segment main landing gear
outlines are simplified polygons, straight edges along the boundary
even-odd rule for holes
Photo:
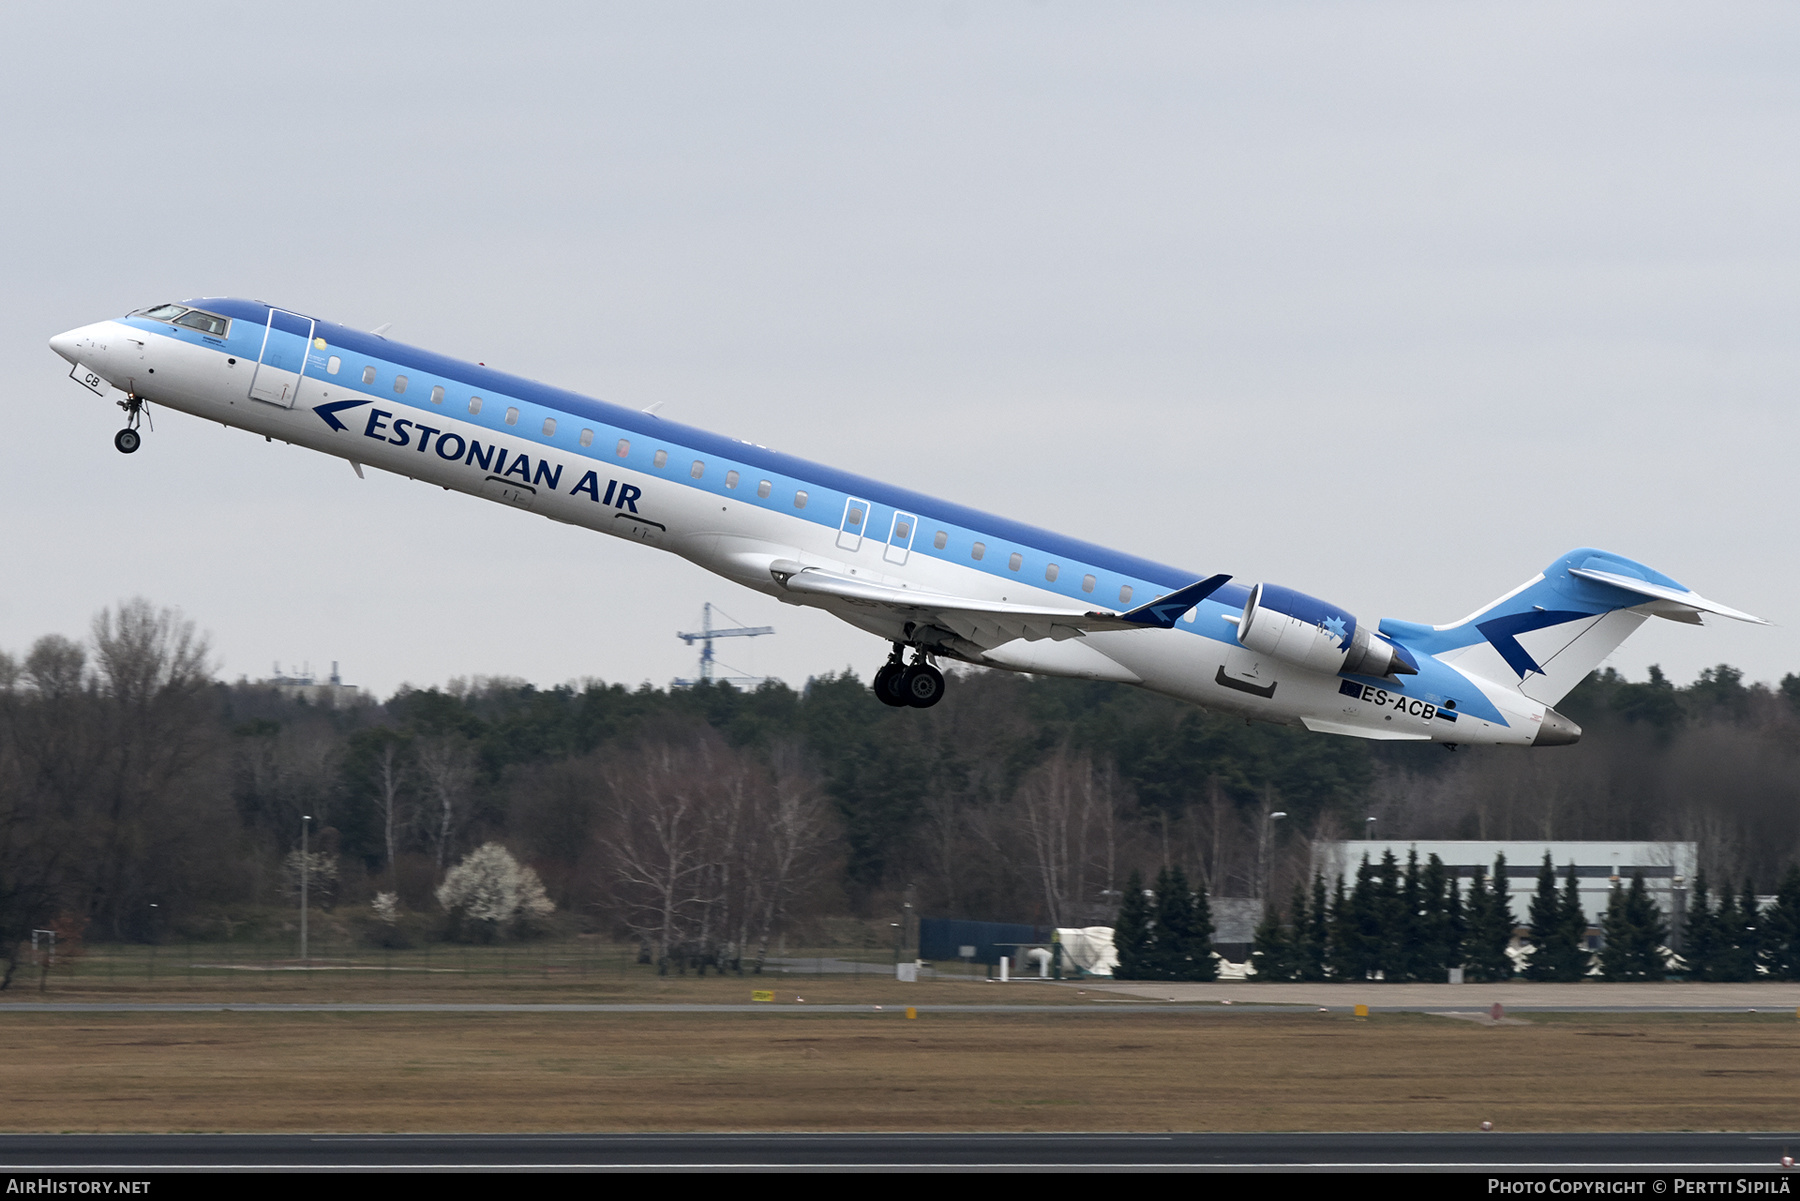
[[[895,643],[889,660],[875,675],[871,683],[872,690],[883,703],[893,707],[929,708],[941,700],[945,691],[944,675],[930,663],[924,650],[917,650],[910,666],[903,663],[905,644]]]
[[[121,430],[115,435],[114,442],[116,450],[126,454],[134,453],[141,445],[142,437],[137,428],[141,420],[147,416],[144,399],[135,395],[128,395],[126,399],[119,401],[119,405],[127,414],[127,428]]]

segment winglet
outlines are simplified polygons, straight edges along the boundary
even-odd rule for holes
[[[1172,628],[1181,615],[1211,595],[1231,579],[1231,575],[1219,574],[1191,584],[1117,616],[1117,620],[1143,627]],[[1102,614],[1094,616],[1112,616]]]

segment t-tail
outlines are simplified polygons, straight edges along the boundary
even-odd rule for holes
[[[1470,616],[1450,625],[1432,626],[1389,619],[1380,622],[1380,632],[1418,654],[1430,655],[1469,675],[1512,688],[1546,706],[1557,704],[1650,616],[1699,625],[1704,613],[1760,624],[1770,623],[1703,597],[1652,568],[1609,552],[1584,547],[1565,554],[1531,579]]]

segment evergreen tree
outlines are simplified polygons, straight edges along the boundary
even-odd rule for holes
[[[1255,932],[1251,957],[1252,979],[1258,982],[1281,982],[1295,979],[1293,946],[1290,934],[1284,927],[1279,908],[1271,904],[1265,907],[1264,915]]]
[[[1592,966],[1592,954],[1586,949],[1589,921],[1581,900],[1575,865],[1570,862],[1564,890],[1559,903],[1559,917],[1562,927],[1560,946],[1563,958],[1561,965],[1563,973],[1556,978],[1569,982],[1577,982],[1586,978]]]
[[[1761,979],[1765,961],[1764,917],[1752,879],[1747,875],[1738,905],[1740,926],[1737,935],[1737,952],[1740,957],[1742,979],[1752,981]]]
[[[1419,875],[1418,899],[1419,909],[1414,928],[1415,948],[1410,975],[1415,980],[1443,982],[1447,978],[1446,968],[1452,964],[1451,919],[1447,904],[1445,866],[1437,854],[1431,854]]]
[[[1306,955],[1301,964],[1301,979],[1308,981],[1321,981],[1327,979],[1330,966],[1330,916],[1325,883],[1321,873],[1315,872],[1312,888],[1312,902],[1307,915],[1308,936],[1305,943]]]
[[[1141,875],[1138,870],[1133,869],[1128,877],[1114,929],[1114,945],[1118,963],[1114,970],[1114,979],[1139,980],[1156,978],[1151,974],[1155,953],[1151,917]]]
[[[1718,968],[1720,933],[1717,914],[1712,911],[1708,884],[1703,870],[1696,875],[1683,925],[1683,959],[1688,979],[1698,981],[1712,980]]]
[[[1602,974],[1606,979],[1639,981],[1661,979],[1665,970],[1665,954],[1662,945],[1666,938],[1666,929],[1660,912],[1648,895],[1643,873],[1635,872],[1629,889],[1612,889],[1603,923],[1605,943],[1600,956]]]
[[[1190,889],[1183,870],[1176,866],[1163,869],[1157,879],[1155,921],[1155,978],[1174,980],[1208,980],[1216,978],[1217,970],[1211,943],[1213,929],[1208,905]]]
[[[1514,964],[1508,951],[1513,931],[1510,902],[1504,891],[1504,874],[1498,874],[1492,885],[1479,867],[1471,883],[1465,910],[1468,932],[1464,961],[1466,979],[1472,982],[1504,982],[1514,977]],[[1496,873],[1504,873],[1503,857],[1496,862]]]
[[[1402,873],[1397,859],[1390,848],[1384,852],[1379,871],[1373,882],[1368,932],[1374,951],[1373,969],[1383,980],[1392,981],[1404,978],[1411,922],[1402,886]]]
[[[1537,889],[1529,905],[1529,922],[1533,943],[1524,973],[1527,979],[1535,981],[1550,981],[1560,979],[1561,955],[1562,910],[1550,853],[1547,849],[1538,874]]]
[[[1202,886],[1192,891],[1192,913],[1189,962],[1193,965],[1185,979],[1199,981],[1212,981],[1217,979],[1218,965],[1212,942],[1215,926],[1210,915],[1210,903],[1207,890]]]
[[[1761,941],[1764,962],[1772,979],[1787,981],[1800,980],[1800,865],[1790,865],[1782,880],[1774,902],[1761,916]]]
[[[1359,957],[1354,946],[1357,936],[1354,904],[1346,890],[1345,878],[1340,874],[1335,883],[1331,911],[1327,961],[1332,979],[1341,981],[1362,979]]]
[[[1455,874],[1446,872],[1445,925],[1447,941],[1445,959],[1446,967],[1461,966],[1464,962],[1464,946],[1466,935],[1466,917],[1458,879]]]
[[[1718,937],[1710,979],[1725,982],[1741,982],[1754,980],[1756,968],[1754,953],[1753,932],[1746,929],[1747,924],[1737,896],[1733,893],[1728,880],[1721,885],[1720,900],[1715,919]],[[1754,904],[1753,892],[1750,901]]]

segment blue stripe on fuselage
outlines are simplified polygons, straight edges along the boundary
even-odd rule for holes
[[[1063,595],[1083,605],[1112,609],[1130,607],[1117,600],[1119,584],[1134,586],[1133,605],[1151,600],[1143,591],[1183,587],[1202,576],[788,455],[321,320],[314,331],[330,348],[308,357],[307,375],[317,381],[383,397],[381,402],[436,413],[543,444],[565,454],[626,466],[638,472],[836,529],[846,499],[853,496],[872,505],[865,527],[873,541],[883,543],[895,510],[920,518],[911,552]],[[270,308],[262,303],[231,298],[200,298],[182,303],[233,319],[227,348],[254,361],[260,348]],[[1219,641],[1236,643],[1234,630],[1216,616],[1242,610],[1249,590],[1229,583],[1201,605],[1201,620],[1176,626]],[[559,420],[557,434],[547,439],[537,435],[545,416],[581,418],[633,441],[625,459],[615,457],[610,437],[585,449],[576,445],[578,430]],[[652,466],[651,451],[687,449],[708,464],[703,478],[695,480],[673,455],[663,470]],[[745,480],[735,492],[722,486],[727,468],[771,477],[777,490],[767,501],[754,498],[754,480]],[[164,334],[185,335],[185,329],[139,318],[131,323]],[[1090,595],[1079,588],[1084,569],[1108,575]],[[456,389],[439,409],[427,399],[434,384]],[[324,357],[335,352],[344,360],[338,376],[323,374]],[[502,414],[508,402],[522,409],[518,427],[504,426]],[[388,398],[396,374],[408,375],[408,392]],[[806,510],[790,507],[796,487],[810,492]],[[471,393],[485,399],[481,414],[468,414],[464,408]],[[970,558],[971,545],[977,540],[989,542],[984,560]],[[951,535],[944,550],[933,547],[932,538],[940,527]],[[361,370],[370,363],[377,367],[375,381],[362,385]],[[1008,556],[1016,551],[1024,558],[1018,573],[1007,568]],[[1042,578],[1052,561],[1062,569],[1055,583]]]

